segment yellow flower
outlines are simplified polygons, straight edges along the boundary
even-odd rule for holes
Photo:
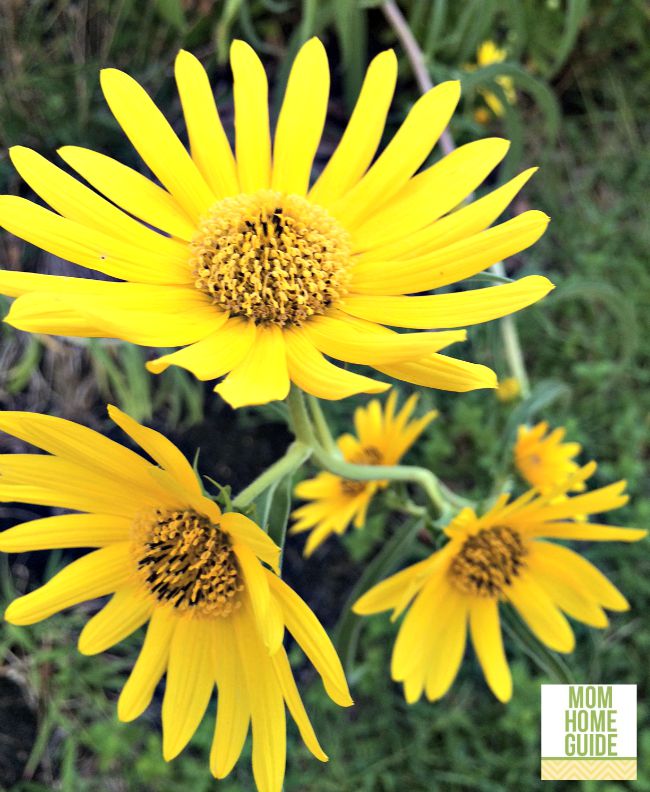
[[[296,486],[295,493],[300,498],[311,501],[295,510],[292,516],[297,520],[290,530],[292,534],[311,531],[305,546],[305,554],[308,558],[332,533],[343,534],[352,520],[355,528],[363,527],[369,505],[375,494],[389,485],[387,480],[367,481],[355,481],[342,478],[328,472],[321,472],[315,478],[303,481]],[[379,400],[373,400],[365,407],[356,408],[354,419],[357,437],[347,433],[338,439],[338,447],[343,457],[347,462],[366,465],[391,466],[397,464],[432,420],[437,416],[437,411],[432,410],[419,419],[409,420],[417,402],[417,395],[411,395],[399,412],[395,414],[397,395],[393,391],[388,398],[383,412]]]
[[[574,647],[574,634],[564,614],[594,627],[603,628],[609,623],[603,609],[622,611],[630,607],[624,597],[590,562],[568,548],[542,539],[602,541],[636,541],[646,536],[647,531],[571,521],[576,513],[598,513],[618,507],[627,502],[624,480],[556,504],[532,490],[511,503],[506,494],[481,518],[472,509],[464,509],[445,531],[451,541],[428,558],[383,581],[359,599],[353,609],[361,615],[393,610],[394,619],[406,610],[392,654],[392,677],[403,684],[407,702],[416,702],[424,692],[430,701],[444,696],[456,677],[464,653],[468,625],[474,649],[490,688],[502,702],[511,699],[512,681],[503,646],[498,611],[500,601],[512,604],[538,640],[557,652],[571,652]],[[578,477],[584,480],[593,472],[594,462],[579,471]]]
[[[513,401],[519,397],[521,393],[521,386],[518,379],[514,377],[509,377],[499,382],[496,393],[498,400],[505,403]]]
[[[267,79],[260,60],[246,43],[236,40],[231,47],[235,116],[234,153],[220,120],[207,76],[197,58],[182,50],[176,59],[175,73],[190,143],[189,154],[148,94],[132,78],[114,68],[101,71],[101,83],[110,110],[161,186],[104,154],[70,145],[57,152],[95,191],[26,147],[11,148],[11,160],[27,183],[54,211],[15,196],[0,196],[0,226],[66,260],[109,276],[120,282],[16,272],[0,272],[0,293],[17,297],[6,321],[25,331],[87,337],[111,337],[151,347],[184,347],[147,364],[157,374],[171,365],[183,366],[203,381],[226,377],[215,389],[234,407],[285,398],[291,383],[318,397],[337,400],[360,392],[384,392],[389,385],[337,366],[328,359],[372,366],[383,374],[427,387],[463,391],[497,385],[492,370],[442,355],[439,350],[466,337],[464,326],[495,319],[536,302],[553,287],[545,277],[528,276],[515,283],[459,293],[407,296],[455,284],[532,245],[543,234],[549,218],[539,211],[529,211],[489,229],[535,170],[531,168],[468,206],[456,209],[504,158],[509,142],[494,137],[468,144],[418,174],[460,99],[458,82],[444,82],[418,100],[383,153],[375,157],[396,83],[397,63],[392,50],[377,55],[369,68],[354,112],[334,154],[313,183],[311,176],[329,101],[329,66],[323,44],[313,38],[300,49],[291,71],[273,142],[270,134]],[[384,326],[441,331],[400,334]]]
[[[482,43],[477,50],[477,63],[478,67],[485,67],[496,63],[500,63],[505,61],[507,57],[507,53],[505,49],[497,47],[493,41],[489,40]],[[513,80],[510,76],[500,75],[495,81],[503,90],[509,105],[515,104],[517,98]],[[492,92],[487,90],[481,90],[481,95],[492,112],[498,117],[504,116],[504,108],[502,103],[498,97]],[[485,123],[486,119],[480,115],[476,119],[481,123]]]
[[[253,737],[252,766],[260,792],[281,792],[286,752],[285,702],[307,746],[318,759],[326,761],[301,700],[282,642],[286,626],[318,671],[331,698],[343,707],[352,704],[339,658],[321,625],[303,600],[276,574],[280,549],[255,523],[239,513],[224,513],[202,493],[201,483],[182,453],[162,435],[139,424],[115,408],[108,407],[111,417],[157,464],[83,426],[58,418],[24,412],[0,412],[0,429],[45,450],[51,455],[5,455],[0,458],[0,502],[19,501],[75,511],[18,525],[0,534],[0,551],[19,552],[56,548],[98,548],[68,565],[43,586],[11,602],[4,616],[11,624],[29,625],[78,603],[111,594],[113,598],[86,624],[79,637],[79,651],[90,655],[104,651],[148,623],[144,644],[118,702],[119,719],[130,722],[146,709],[161,678],[166,672],[166,687],[162,706],[163,752],[167,761],[181,753],[202,720],[216,684],[219,703],[209,768],[217,778],[227,776],[238,759],[251,722]]]
[[[547,422],[540,422],[535,427],[519,426],[514,451],[516,467],[523,478],[542,493],[547,494],[561,487],[572,479],[580,466],[573,460],[581,451],[581,445],[575,442],[563,443],[566,429],[558,428],[547,434],[549,427]],[[570,490],[579,491],[584,489],[584,482],[579,479],[570,484]]]

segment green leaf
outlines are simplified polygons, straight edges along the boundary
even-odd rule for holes
[[[364,75],[367,56],[367,25],[366,14],[359,6],[357,0],[334,0],[333,4],[334,20],[342,53],[345,95],[348,108],[353,107],[360,90]]]
[[[392,537],[386,541],[379,553],[367,566],[359,579],[353,588],[343,609],[343,614],[335,629],[334,636],[334,641],[345,670],[349,671],[353,665],[363,619],[352,612],[352,606],[360,597],[374,585],[384,579],[393,572],[406,555],[418,533],[423,527],[425,522],[421,517],[398,529]]]
[[[281,555],[280,562],[281,564],[291,507],[293,487],[293,474],[289,474],[279,481],[275,489],[274,495],[270,500],[267,519],[268,531],[269,537],[281,548]]]

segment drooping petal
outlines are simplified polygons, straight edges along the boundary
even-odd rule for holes
[[[486,366],[455,359],[441,354],[435,354],[418,361],[411,361],[375,366],[378,370],[387,375],[416,385],[454,392],[463,392],[483,388],[497,388],[496,374]]]
[[[342,310],[359,318],[396,327],[419,329],[454,328],[489,321],[516,312],[540,300],[555,287],[546,277],[531,275],[509,284],[456,293],[425,296],[376,296],[352,295],[344,299]]]
[[[444,610],[434,623],[429,638],[433,643],[434,648],[428,659],[428,665],[425,690],[427,698],[431,701],[435,701],[445,695],[457,675],[465,649],[467,632],[468,602],[466,597],[455,592],[446,598]]]
[[[343,369],[329,362],[300,330],[293,330],[285,333],[288,369],[290,378],[300,389],[321,399],[336,400],[360,393],[379,393],[388,389],[390,385]]]
[[[136,217],[153,226],[180,239],[190,241],[196,233],[195,224],[170,194],[142,174],[103,154],[77,146],[65,146],[56,151],[65,162],[111,201]]]
[[[409,603],[418,590],[418,585],[421,581],[422,574],[430,565],[429,558],[416,563],[380,582],[359,598],[353,605],[353,612],[362,615],[368,615],[394,609],[405,601]],[[410,592],[410,596],[405,597],[405,592]]]
[[[527,535],[534,536],[583,541],[615,541],[634,542],[645,538],[648,534],[647,530],[611,526],[585,522],[570,522],[542,522],[533,526],[528,526]]]
[[[229,512],[222,515],[219,526],[224,531],[233,537],[237,541],[246,545],[256,554],[258,558],[279,572],[278,566],[280,554],[280,549],[270,537],[255,523],[245,515],[234,512]]]
[[[267,327],[258,326],[255,341],[248,354],[215,389],[233,408],[261,404],[286,398],[290,388],[290,381],[287,368],[286,351],[282,330],[275,324]]]
[[[249,352],[255,340],[256,330],[254,322],[246,321],[238,317],[229,319],[227,314],[223,312],[224,324],[208,336],[185,348],[148,362],[146,366],[149,371],[158,374],[164,371],[171,365],[177,365],[190,371],[199,379],[204,380],[215,379],[226,374],[241,363]]]
[[[0,552],[13,553],[55,549],[100,547],[129,539],[132,525],[132,519],[108,514],[63,514],[22,523],[0,533]]]
[[[277,652],[282,642],[284,630],[284,625],[281,620],[277,618],[277,613],[271,609],[271,595],[268,578],[266,571],[262,566],[251,549],[242,544],[233,544],[233,551],[236,555],[244,583],[245,595],[249,600],[256,627],[266,646],[270,655]]]
[[[154,606],[152,599],[144,596],[142,591],[132,586],[128,586],[117,591],[106,605],[86,623],[79,637],[78,648],[81,653],[87,655],[94,655],[104,651],[123,640],[134,632],[147,621],[153,612]]]
[[[214,631],[214,645],[216,676],[218,688],[218,703],[215,730],[210,755],[210,768],[213,775],[219,779],[226,777],[231,771],[240,756],[248,731],[250,720],[250,704],[243,667],[244,661],[240,655],[232,625],[226,619],[216,619],[213,625]]]
[[[356,185],[372,161],[382,136],[386,118],[394,92],[397,76],[397,60],[392,50],[387,50],[374,57],[368,69],[356,104],[345,131],[337,147],[309,194],[310,200],[327,207]]]
[[[199,60],[187,51],[181,50],[176,57],[175,66],[175,76],[189,137],[192,158],[217,199],[239,193],[239,187],[235,160],[220,119],[208,77]]]
[[[201,619],[179,619],[172,637],[167,670],[166,686],[162,708],[163,738],[163,755],[166,761],[173,759],[184,749],[198,727],[207,708],[215,683],[212,663],[213,655],[213,636],[208,623]]]
[[[521,573],[506,591],[506,595],[518,611],[523,619],[531,630],[541,642],[555,651],[567,653],[573,651],[575,640],[572,630],[566,619],[550,598],[529,573]]]
[[[400,334],[386,330],[379,341],[371,323],[361,321],[351,322],[344,313],[340,312],[337,316],[320,316],[305,324],[303,331],[305,335],[317,349],[329,356],[352,363],[372,365],[377,368],[410,360],[416,360],[456,342],[465,340],[467,334],[463,331],[458,331]]]
[[[94,551],[68,565],[43,586],[13,601],[8,607],[5,613],[5,619],[12,624],[21,625],[34,624],[60,611],[84,601],[97,598],[118,590],[126,584],[133,573],[131,563],[131,542],[121,542]]]
[[[118,718],[125,723],[134,720],[148,707],[156,687],[163,675],[167,666],[173,633],[179,621],[168,608],[156,608],[152,614],[143,645],[135,664],[118,700]]]
[[[322,134],[328,103],[330,77],[326,50],[318,38],[311,38],[299,51],[292,66],[277,124],[273,152],[272,189],[291,194],[305,195],[308,189],[313,160]]]
[[[498,603],[495,599],[475,597],[471,602],[469,614],[469,620],[472,643],[488,685],[498,699],[503,702],[509,701],[512,695],[512,678],[503,645],[498,609]]]
[[[240,190],[249,193],[268,188],[270,184],[271,172],[271,143],[268,112],[268,84],[263,65],[252,48],[242,40],[234,40],[231,45],[230,56],[234,82],[235,125],[236,135],[236,158]]]
[[[197,221],[216,199],[198,169],[163,115],[143,88],[128,75],[116,69],[111,68],[101,70],[100,81],[103,92],[111,111],[138,153],[160,181],[193,220]]]
[[[342,666],[335,649],[319,621],[300,596],[277,576],[269,576],[269,583],[282,608],[286,626],[321,676],[328,695],[341,706],[351,706],[353,702],[350,696]]]

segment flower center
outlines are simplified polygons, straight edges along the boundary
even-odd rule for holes
[[[252,194],[226,198],[216,203],[201,220],[198,233],[190,244],[191,253],[190,262],[196,288],[210,296],[215,306],[236,316],[249,318],[260,324],[299,325],[312,316],[320,314],[346,294],[350,248],[348,234],[325,209],[299,196],[265,190]]]
[[[449,572],[452,581],[456,588],[467,594],[483,597],[498,597],[505,587],[509,585],[519,572],[523,564],[523,558],[526,552],[520,534],[505,526],[497,526],[482,531],[466,540],[462,548],[451,564]]]
[[[362,447],[357,454],[351,457],[348,461],[355,464],[372,465],[381,465],[383,461],[383,456],[380,450],[373,446]],[[341,479],[341,489],[345,495],[354,496],[362,492],[367,486],[369,482],[347,479]]]
[[[158,510],[137,520],[134,526],[134,551],[138,569],[148,590],[158,601],[172,605],[180,611],[192,610],[201,615],[225,617],[240,606],[238,595],[243,589],[241,577],[229,538],[204,516],[189,509],[169,511]]]

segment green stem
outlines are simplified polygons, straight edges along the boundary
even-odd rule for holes
[[[312,448],[312,457],[319,467],[344,478],[353,480],[370,481],[384,480],[410,482],[419,485],[427,495],[439,515],[444,513],[449,505],[456,510],[472,504],[449,491],[429,469],[413,466],[381,466],[380,472],[377,466],[361,465],[347,462],[336,453],[330,452],[321,446],[313,429],[302,391],[292,386],[286,402],[289,412],[290,423],[298,441]]]
[[[233,508],[241,510],[250,504],[276,481],[291,473],[307,460],[312,452],[310,446],[296,439],[287,449],[284,455],[268,468],[257,478],[237,495],[232,502]]]
[[[316,436],[319,442],[327,452],[333,455],[339,454],[338,448],[330,430],[319,401],[316,397],[307,394],[307,402],[312,419]]]

